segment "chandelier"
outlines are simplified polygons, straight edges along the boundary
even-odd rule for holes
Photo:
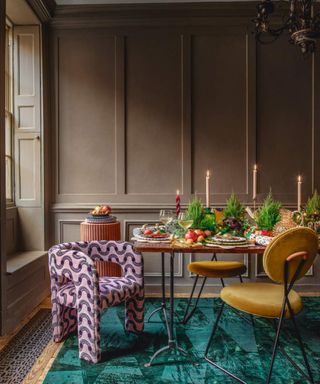
[[[301,50],[303,54],[314,52],[316,44],[316,39],[320,38],[320,14],[313,15],[312,4],[314,0],[289,0],[289,13],[285,16],[282,17],[281,23],[277,23],[273,28],[271,25],[270,15],[274,13],[275,9],[274,3],[270,0],[263,0],[257,4],[257,16],[253,21],[255,25],[255,35],[257,40],[261,43],[265,44],[275,41],[283,32],[287,32],[289,35],[289,42],[298,46]]]

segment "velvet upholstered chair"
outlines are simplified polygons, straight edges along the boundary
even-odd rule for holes
[[[211,261],[198,261],[189,263],[187,267],[189,271],[196,275],[191,293],[188,302],[183,319],[183,323],[186,324],[193,315],[195,311],[202,292],[206,282],[207,278],[216,278],[220,279],[222,287],[225,287],[224,279],[232,277],[239,277],[241,284],[242,282],[242,275],[248,270],[243,262],[235,261],[218,261],[215,253],[212,257]],[[199,277],[202,277],[202,283],[194,304],[191,305],[194,293]],[[188,309],[192,306],[191,310]]]
[[[107,241],[92,241],[90,242],[83,242],[65,243],[54,246],[49,251],[49,267],[51,282],[51,290],[53,325],[53,338],[55,342],[59,342],[71,332],[77,329],[79,342],[79,358],[95,363],[101,359],[100,340],[100,316],[103,309],[125,302],[125,330],[131,332],[142,332],[144,327],[144,294],[143,261],[142,255],[134,251],[132,246],[129,242]],[[102,260],[117,263],[122,268],[122,277],[99,277],[96,266]]]
[[[222,305],[216,319],[205,353],[205,359],[211,364],[241,383],[246,383],[241,379],[219,365],[208,356],[209,350],[219,323],[225,304],[239,311],[253,315],[273,319],[276,333],[270,365],[266,383],[270,382],[277,349],[280,348],[281,352],[306,379],[314,383],[313,377],[295,318],[302,308],[302,300],[299,294],[292,289],[296,280],[302,278],[312,265],[318,252],[318,238],[315,232],[309,228],[298,227],[288,230],[277,236],[267,247],[263,256],[263,265],[266,273],[273,283],[256,283],[252,282],[230,285],[222,289],[221,293]],[[290,319],[293,325],[294,333],[298,340],[307,372],[306,374],[293,360],[295,356],[289,356],[281,346],[279,337],[283,327],[284,319]],[[300,382],[308,382],[305,380]]]

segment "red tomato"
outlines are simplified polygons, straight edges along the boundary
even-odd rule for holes
[[[149,229],[148,229],[144,231],[144,235],[151,235],[153,232]]]
[[[196,235],[197,234],[199,236],[204,236],[204,231],[201,230],[201,229],[197,229],[194,231]]]

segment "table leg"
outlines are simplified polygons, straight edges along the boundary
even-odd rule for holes
[[[161,254],[161,270],[162,290],[162,301],[160,306],[152,311],[148,317],[147,322],[149,322],[152,317],[152,316],[158,312],[163,311],[165,321],[167,329],[168,331],[168,321],[166,311],[167,308],[166,303],[166,297],[165,286],[166,288],[165,281],[165,254],[163,251]],[[179,322],[179,318],[176,313],[175,314]]]
[[[147,322],[149,322],[152,316],[156,313],[162,311],[164,312],[164,314],[166,322],[167,322],[166,317],[167,319],[166,312],[166,304],[165,285],[165,255],[163,251],[161,254],[161,268],[162,288],[162,301],[160,307],[159,307],[152,311],[147,320]]]
[[[171,252],[170,257],[170,317],[169,326],[167,327],[168,333],[168,345],[161,348],[154,353],[149,362],[145,364],[145,367],[150,367],[157,356],[164,352],[168,350],[174,350],[178,351],[184,355],[188,357],[189,353],[179,346],[178,346],[175,335],[174,330],[174,259],[175,255],[174,252]]]

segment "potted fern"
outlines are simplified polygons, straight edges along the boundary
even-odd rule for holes
[[[221,233],[231,232],[235,235],[243,235],[245,224],[245,208],[236,195],[233,192],[227,202],[226,208],[223,210],[224,217],[221,228]]]
[[[188,220],[193,220],[192,228],[199,228],[203,219],[205,218],[205,211],[202,203],[200,199],[196,198],[194,198],[189,204],[187,208],[186,215]]]
[[[261,206],[257,210],[255,213],[255,220],[258,228],[261,232],[261,235],[269,236],[273,236],[273,229],[276,224],[281,220],[281,216],[280,212],[281,204],[280,202],[274,200],[271,192],[271,190]]]
[[[193,221],[191,228],[195,230],[199,235],[208,236],[215,232],[216,228],[215,215],[210,212],[208,212],[206,208],[204,208],[202,203],[200,199],[194,198],[189,204],[186,213],[186,218]]]
[[[317,191],[318,190],[315,190],[313,196],[309,198],[306,204],[303,214],[303,224],[313,229],[319,234],[320,234],[320,196]]]

